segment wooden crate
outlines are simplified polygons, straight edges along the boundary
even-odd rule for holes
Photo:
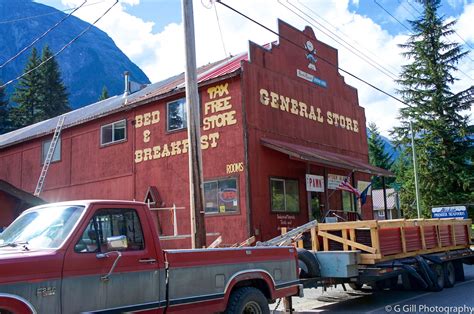
[[[471,219],[466,219],[398,219],[378,221],[375,220],[318,224],[317,229],[318,240],[313,239],[313,250],[329,251],[338,250],[361,250],[362,264],[370,264],[423,254],[440,252],[470,247],[471,229]],[[312,234],[316,234],[315,230]]]

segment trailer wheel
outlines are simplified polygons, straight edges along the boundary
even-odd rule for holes
[[[456,280],[455,269],[453,262],[449,261],[444,263],[443,264],[443,268],[445,280],[444,288],[450,288],[454,286]]]
[[[454,264],[455,272],[455,277],[456,281],[460,281],[461,282],[465,281],[465,276],[464,272],[463,263],[460,261],[456,261],[452,264]]]
[[[253,287],[243,287],[237,289],[231,293],[225,313],[230,314],[270,314],[268,302],[266,298],[262,292],[258,289]]]
[[[434,276],[433,281],[433,286],[431,287],[431,291],[433,291],[437,292],[443,290],[446,280],[444,270],[442,265],[440,264],[432,264],[431,267]]]
[[[312,278],[320,276],[320,271],[319,264],[314,254],[304,249],[297,249],[298,259],[300,271],[300,278]]]

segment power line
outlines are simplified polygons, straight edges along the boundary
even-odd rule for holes
[[[323,17],[307,6],[299,0],[296,1],[306,9],[330,26],[338,32],[340,33],[355,44],[359,46],[360,49],[365,49],[367,53],[371,54],[372,56],[373,57],[380,60],[380,56],[377,55],[372,52],[366,48],[360,43],[356,40],[347,35],[346,33],[336,26],[332,24]],[[388,65],[393,71],[397,72],[400,70],[390,65]],[[389,71],[390,72],[393,74],[393,72]],[[393,75],[397,76],[396,74]]]
[[[394,16],[388,11],[380,4],[375,0],[374,0],[374,4],[375,2],[379,7],[389,15],[401,25],[410,32],[412,31],[405,25]]]
[[[375,0],[373,1],[389,15],[398,22],[398,23],[409,31],[410,35],[413,35],[412,31],[409,29],[402,23],[397,19],[387,10],[380,4]],[[471,76],[459,68],[457,68],[457,72],[458,71],[471,80],[474,80]],[[423,14],[421,12],[416,9],[413,5],[411,5],[419,14]],[[455,34],[463,40],[455,30],[453,30]],[[472,61],[474,60],[467,54],[467,57]]]
[[[2,24],[6,24],[11,23],[18,22],[26,20],[33,19],[40,17],[52,15],[70,11],[74,10],[78,7],[72,7],[74,8],[70,8],[62,10],[56,10],[53,12],[51,12],[43,14],[38,15],[30,16],[25,17],[16,19],[0,21],[0,25]],[[102,3],[106,1],[107,0],[102,0],[92,3],[90,3],[84,6],[84,7],[96,5]]]
[[[394,80],[398,79],[397,74],[392,73],[391,71],[385,68],[376,61],[372,59],[364,53],[357,48],[352,45],[336,34],[304,12],[297,7],[290,3],[294,7],[299,11],[308,17],[316,23],[335,36],[343,42],[351,48],[349,48],[330,35],[329,35],[312,23],[283,4],[278,0],[279,3],[293,13],[308,23],[309,23],[317,29],[325,34],[348,50],[352,53],[360,58],[379,71],[387,76],[391,79]],[[354,52],[355,49],[358,53]]]
[[[1,69],[6,65],[12,61],[17,58],[44,37],[58,26],[84,5],[88,0],[84,0],[84,1],[80,6],[76,8],[50,28],[47,30],[41,35],[34,40],[28,45],[26,46],[16,54],[2,64],[0,65],[0,69]]]
[[[119,1],[120,0],[115,0],[115,3],[111,6],[98,18],[91,24],[75,37],[65,45],[57,52],[53,55],[51,56],[47,59],[43,61],[35,67],[26,72],[19,76],[5,83],[4,85],[0,86],[0,88],[4,88],[10,84],[20,79],[25,76],[34,71],[58,55],[62,52],[68,47],[82,36],[88,31],[113,8]]]
[[[264,25],[234,8],[228,5],[221,0],[217,0],[217,4],[218,3],[222,5],[250,21],[272,33],[282,39],[283,39],[304,51],[307,51],[297,43],[281,35],[277,32]],[[325,62],[329,65],[341,71],[363,83],[382,93],[391,98],[409,107],[409,104],[385,91],[368,82],[361,78],[347,71],[336,65],[324,58],[318,55],[319,60],[321,60]],[[303,34],[305,36],[309,39],[313,39],[311,38]]]
[[[213,5],[216,17],[217,22],[220,35],[221,41],[226,58],[228,56],[224,40],[223,35],[221,28],[220,22],[217,10],[217,7],[214,5]]]

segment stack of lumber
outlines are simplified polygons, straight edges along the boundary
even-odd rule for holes
[[[434,253],[466,248],[470,248],[471,230],[471,219],[465,219],[398,219],[377,221],[375,220],[318,224],[316,228],[318,239],[312,241],[313,250],[324,251],[347,250],[361,250],[361,264],[370,264],[423,254]]]

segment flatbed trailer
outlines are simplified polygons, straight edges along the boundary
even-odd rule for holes
[[[464,280],[463,264],[474,264],[474,252],[471,248],[471,219],[398,219],[381,221],[376,220],[332,223],[324,223],[310,222],[287,233],[260,245],[287,245],[289,241],[294,241],[299,248],[299,253],[302,282],[304,287],[317,287],[348,283],[352,288],[359,289],[365,284],[377,289],[395,288],[402,285],[406,288],[438,291],[454,285],[455,281]],[[302,233],[310,235],[303,241]]]
[[[421,289],[433,291],[439,291],[453,286],[456,281],[464,281],[464,273],[463,264],[474,265],[474,251],[470,249],[461,249],[450,251],[418,255],[411,257],[396,259],[386,262],[380,262],[372,265],[353,263],[360,253],[359,251],[333,251],[329,258],[327,252],[312,252],[319,267],[319,276],[304,276],[309,278],[302,278],[301,282],[305,288],[325,287],[340,284],[348,284],[354,289],[361,289],[364,284],[378,290],[398,288],[402,286],[408,289]],[[330,264],[326,263],[328,258],[334,261]]]

